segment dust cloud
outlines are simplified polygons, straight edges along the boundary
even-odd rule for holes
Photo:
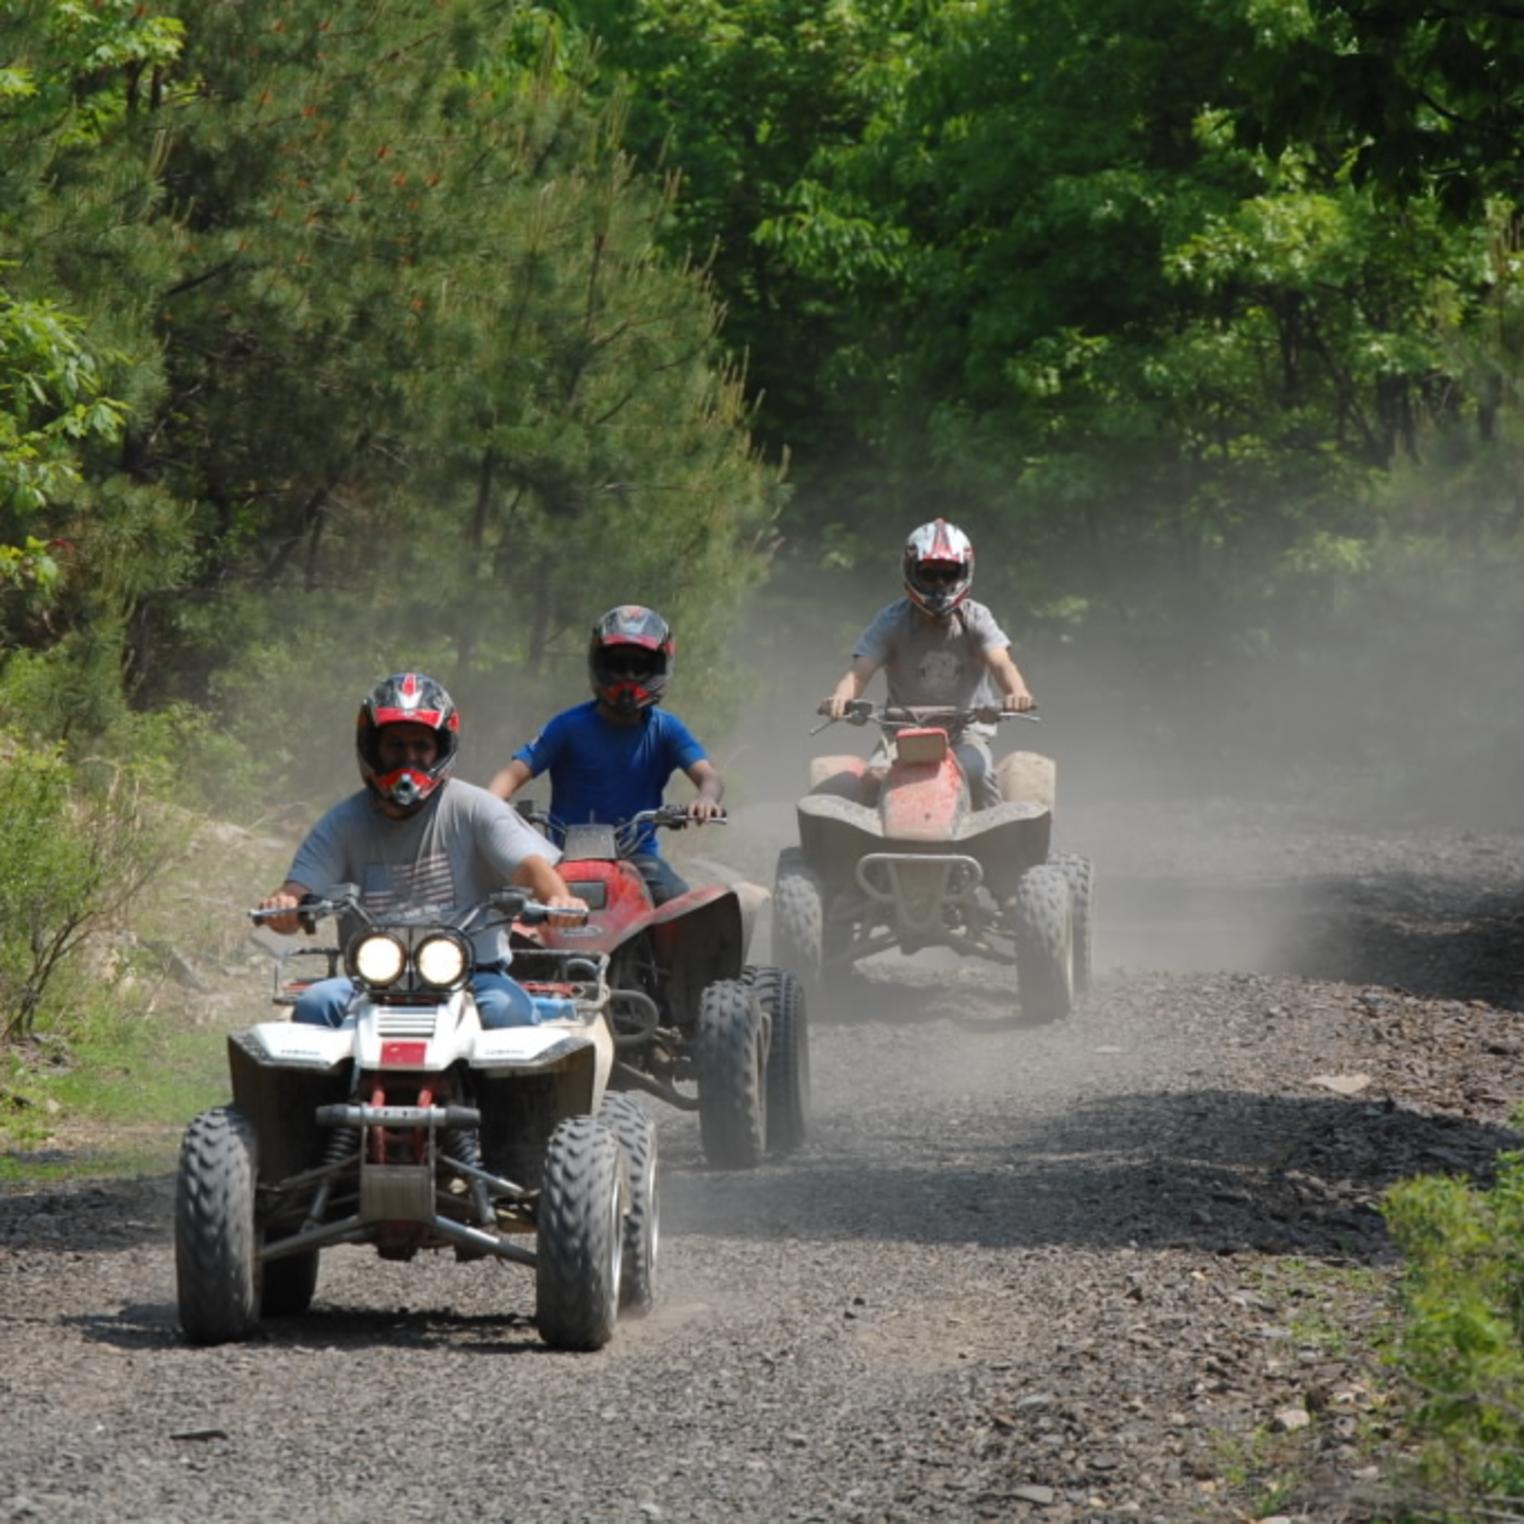
[[[1068,627],[1027,617],[990,577],[976,579],[974,592],[1013,635],[1016,657],[1042,708],[1042,727],[1004,726],[995,750],[1038,749],[1056,758],[1060,775],[1054,845],[1091,855],[1099,871],[1098,965],[1107,969],[1309,973],[1359,968],[1334,945],[1349,907],[1400,872],[1396,842],[1433,838],[1436,879],[1462,871],[1444,841],[1474,842],[1497,862],[1496,887],[1504,890],[1524,832],[1524,602],[1509,568],[1480,558],[1438,575],[1431,570],[1372,582],[1322,607],[1305,601],[1245,612],[1174,607],[1166,619],[1099,617]],[[846,667],[855,635],[900,590],[893,553],[868,572],[784,565],[752,605],[732,648],[745,705],[734,727],[710,744],[731,785],[735,822],[722,855],[750,877],[770,884],[776,851],[797,840],[792,812],[813,755],[872,749],[872,734],[838,725],[812,737],[816,705]],[[680,675],[672,703],[682,712]]]

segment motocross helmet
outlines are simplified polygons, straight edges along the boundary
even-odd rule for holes
[[[945,619],[965,600],[971,586],[974,568],[974,549],[967,535],[955,525],[939,518],[915,528],[905,544],[902,561],[904,586],[912,602],[934,618]]]
[[[615,607],[604,614],[593,628],[589,650],[589,669],[593,692],[599,700],[622,713],[632,713],[660,703],[671,669],[675,645],[668,623],[652,610],[638,604]]]
[[[421,673],[410,672],[391,675],[375,685],[362,702],[357,717],[356,749],[362,781],[373,792],[410,814],[421,806],[449,776],[457,756],[459,739],[459,714],[447,691],[437,681]],[[432,729],[438,742],[435,758],[428,768],[406,765],[383,771],[380,755],[380,733],[386,726],[400,724],[418,724]]]

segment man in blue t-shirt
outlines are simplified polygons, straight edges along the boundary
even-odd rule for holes
[[[723,781],[701,746],[678,718],[658,708],[671,669],[674,644],[668,624],[650,608],[630,605],[609,610],[595,625],[588,654],[594,700],[558,714],[491,779],[489,791],[507,801],[531,778],[549,770],[552,786],[550,812],[559,826],[587,823],[617,824],[662,804],[664,788],[673,772],[681,768],[700,791],[687,809],[695,825],[722,816]],[[688,887],[661,855],[654,830],[647,828],[631,856],[658,905],[685,891]]]

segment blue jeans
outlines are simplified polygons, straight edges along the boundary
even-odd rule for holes
[[[658,906],[688,891],[689,885],[681,878],[664,858],[657,854],[639,854],[628,859],[641,874],[652,897],[653,903]]]
[[[955,753],[968,783],[972,808],[976,810],[990,808],[1001,802],[998,782],[995,778],[993,760],[988,740],[981,735],[962,736],[956,744]]]
[[[483,1028],[490,1029],[537,1024],[539,1017],[533,1000],[523,988],[504,973],[478,971],[472,977],[472,985]],[[354,983],[347,976],[315,981],[295,1000],[293,1022],[335,1028],[341,1025],[354,994]]]

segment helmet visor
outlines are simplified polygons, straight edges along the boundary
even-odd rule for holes
[[[918,584],[930,591],[950,591],[959,586],[967,576],[967,570],[961,562],[941,561],[924,561],[917,564],[915,574]]]
[[[665,669],[665,658],[662,652],[632,645],[604,647],[598,654],[598,666],[609,678],[640,681],[656,675]]]

